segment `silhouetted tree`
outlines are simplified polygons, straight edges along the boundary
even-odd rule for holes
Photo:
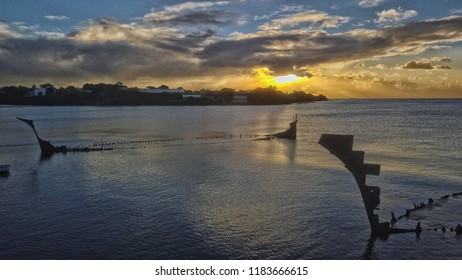
[[[182,105],[180,104],[193,105],[230,104],[234,95],[240,95],[247,96],[249,104],[259,105],[284,104],[298,102],[308,102],[328,99],[323,95],[316,96],[302,91],[295,91],[290,94],[285,94],[277,89],[273,86],[266,88],[257,88],[253,90],[241,90],[238,92],[232,88],[223,88],[220,90],[214,90],[204,89],[197,91],[185,90],[185,94],[199,94],[204,98],[183,101],[182,94],[164,93],[156,93],[156,94],[141,92],[136,88],[128,88],[121,82],[114,84],[110,84],[100,83],[96,84],[88,83],[84,84],[81,90],[73,86],[69,86],[64,88],[55,89],[53,85],[49,83],[40,86],[54,90],[41,97],[34,97],[29,94],[35,87],[28,88],[23,86],[7,86],[0,89],[0,104],[23,105]],[[159,88],[170,89],[167,85],[163,85]]]

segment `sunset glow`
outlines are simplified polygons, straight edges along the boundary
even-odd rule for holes
[[[88,82],[122,83],[135,87],[158,86],[163,84],[195,90],[203,88],[218,89],[222,88],[251,89],[256,87],[275,86],[284,91],[301,90],[334,98],[462,98],[462,61],[458,58],[462,50],[462,11],[458,0],[444,1],[444,5],[436,5],[431,1],[378,1],[374,0],[334,1],[311,1],[308,6],[304,1],[291,1],[259,0],[203,1],[196,2],[174,1],[100,1],[89,6],[83,14],[80,2],[18,0],[0,9],[0,86],[52,83],[56,86],[79,86]]]
[[[448,260],[462,260],[462,35],[462,0],[141,0],[0,0],[0,244],[0,279],[117,279],[313,280],[346,278],[377,280],[382,278],[453,279],[460,271],[460,264]]]
[[[279,84],[285,84],[294,82],[298,80],[300,78],[293,74],[289,74],[289,75],[275,77],[275,81]]]
[[[261,67],[263,68],[252,69],[258,81],[257,82],[260,87],[267,87],[272,86],[277,88],[285,92],[294,91],[298,90],[303,87],[304,87],[311,81],[306,77],[300,77],[294,74],[290,74],[279,76],[274,76],[274,72],[267,67]]]

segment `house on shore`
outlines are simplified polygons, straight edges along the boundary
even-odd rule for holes
[[[25,97],[42,97],[47,95],[47,88],[43,88],[39,87],[41,88],[34,88],[28,91],[25,95]]]
[[[32,96],[36,97],[40,97],[48,95],[47,94],[47,88],[35,88],[34,90],[33,88]]]

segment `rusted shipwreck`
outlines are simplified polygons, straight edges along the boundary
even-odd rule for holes
[[[297,122],[298,122],[297,118],[297,114],[294,115],[293,120],[289,125],[289,129],[288,129],[285,131],[274,134],[273,136],[277,138],[290,139],[295,140],[297,137]]]
[[[45,158],[51,156],[56,153],[79,152],[101,151],[104,150],[113,150],[110,148],[87,148],[89,147],[81,148],[80,147],[74,148],[70,148],[64,145],[62,146],[56,146],[52,145],[50,141],[42,140],[44,139],[40,138],[35,128],[34,122],[35,121],[18,117],[17,118],[17,119],[22,121],[29,125],[33,130],[36,137],[39,143],[41,151],[41,157]]]
[[[388,235],[394,233],[413,232],[420,233],[422,230],[419,223],[415,229],[407,229],[390,227],[390,222],[380,222],[378,214],[374,213],[380,203],[380,188],[377,186],[370,186],[366,184],[366,175],[380,175],[380,164],[374,164],[364,163],[365,151],[353,151],[353,143],[354,135],[322,134],[319,143],[321,145],[338,158],[353,175],[359,187],[367,214],[371,229],[372,235],[379,236]]]
[[[289,125],[289,128],[285,131],[273,134],[269,134],[261,135],[263,136],[254,140],[270,140],[276,138],[285,139],[296,140],[297,136],[297,122],[298,122],[297,118],[297,114],[295,114],[292,121]],[[257,137],[257,135],[254,136]]]
[[[42,157],[48,157],[55,153],[66,153],[69,149],[65,146],[55,146],[50,143],[50,141],[42,140],[44,139],[40,138],[35,128],[34,122],[35,121],[18,117],[17,118],[17,119],[22,121],[29,125],[33,130],[38,141],[40,146],[41,152]]]

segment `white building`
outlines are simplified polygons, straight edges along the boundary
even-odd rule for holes
[[[47,93],[47,89],[45,88],[35,88],[33,91],[33,95],[34,97],[38,97],[45,96]]]

